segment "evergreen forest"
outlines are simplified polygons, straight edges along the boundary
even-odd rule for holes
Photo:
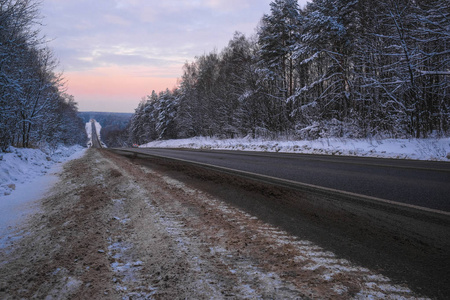
[[[222,52],[215,51],[195,57],[194,61],[185,63],[178,87],[158,93],[154,91],[142,101],[136,109],[128,129],[131,143],[142,144],[154,140],[209,136],[228,138],[248,136],[270,138],[286,136],[299,139],[313,139],[323,137],[373,138],[416,138],[449,136],[450,117],[450,2],[446,0],[313,0],[301,9],[296,0],[275,0],[270,5],[270,13],[263,16],[254,36],[247,37],[237,31]]]

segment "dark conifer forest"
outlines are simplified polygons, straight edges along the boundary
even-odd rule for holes
[[[254,37],[247,37],[237,31],[223,51],[204,54],[185,64],[178,88],[158,93],[154,92],[141,102],[133,115],[129,128],[131,142],[140,144],[154,140],[207,136],[228,138],[248,136],[273,138],[285,136],[301,139],[312,139],[324,137],[373,138],[416,138],[449,136],[450,114],[450,2],[446,0],[411,1],[407,0],[314,0],[301,10],[296,0],[275,0],[270,5],[270,13],[263,16]]]

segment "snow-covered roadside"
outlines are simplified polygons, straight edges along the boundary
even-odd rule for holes
[[[314,140],[303,140],[299,141],[293,140],[273,140],[242,138],[243,139],[221,139],[202,137],[174,140],[154,141],[139,147],[168,148],[213,149],[220,150],[229,150],[252,151],[275,152],[338,155],[371,157],[404,159],[427,160],[450,161],[450,138],[434,139],[385,139],[383,140],[331,138],[325,138]]]
[[[57,180],[56,174],[62,169],[63,162],[81,157],[86,149],[78,145],[70,147],[60,147],[51,154],[47,154],[38,149],[22,149],[10,147],[8,153],[0,153],[0,249],[3,248],[6,240],[12,238],[8,236],[14,229],[14,226],[19,223],[21,219],[33,211],[34,202],[43,196]]]
[[[25,149],[10,147],[6,153],[0,152],[0,199],[13,193],[23,184],[32,181],[39,176],[46,174],[55,163],[60,163],[66,161],[75,153],[79,153],[84,148],[78,145],[70,147],[62,146],[50,153],[46,153],[38,149]]]

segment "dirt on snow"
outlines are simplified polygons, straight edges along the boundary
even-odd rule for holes
[[[102,150],[89,149],[83,158],[67,163],[58,183],[47,197],[41,200],[41,212],[33,216],[17,231],[24,236],[13,241],[9,247],[0,253],[0,299],[247,299],[261,298],[276,299],[340,299],[374,297],[413,298],[417,296],[408,287],[393,284],[388,278],[338,257],[307,240],[302,240],[241,210],[218,199],[206,192],[182,182],[157,169],[138,165],[127,159]]]

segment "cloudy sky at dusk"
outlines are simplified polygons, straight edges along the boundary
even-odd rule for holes
[[[45,26],[42,31],[50,41],[49,46],[54,52],[67,81],[68,93],[74,95],[81,111],[133,112],[143,96],[150,94],[152,90],[160,91],[166,88],[172,89],[182,74],[182,66],[187,61],[192,61],[195,56],[210,52],[215,49],[220,50],[227,45],[236,30],[249,36],[255,33],[255,29],[263,14],[270,12],[270,0],[86,0],[43,0],[41,12]],[[299,4],[302,8],[307,1],[299,0]]]

